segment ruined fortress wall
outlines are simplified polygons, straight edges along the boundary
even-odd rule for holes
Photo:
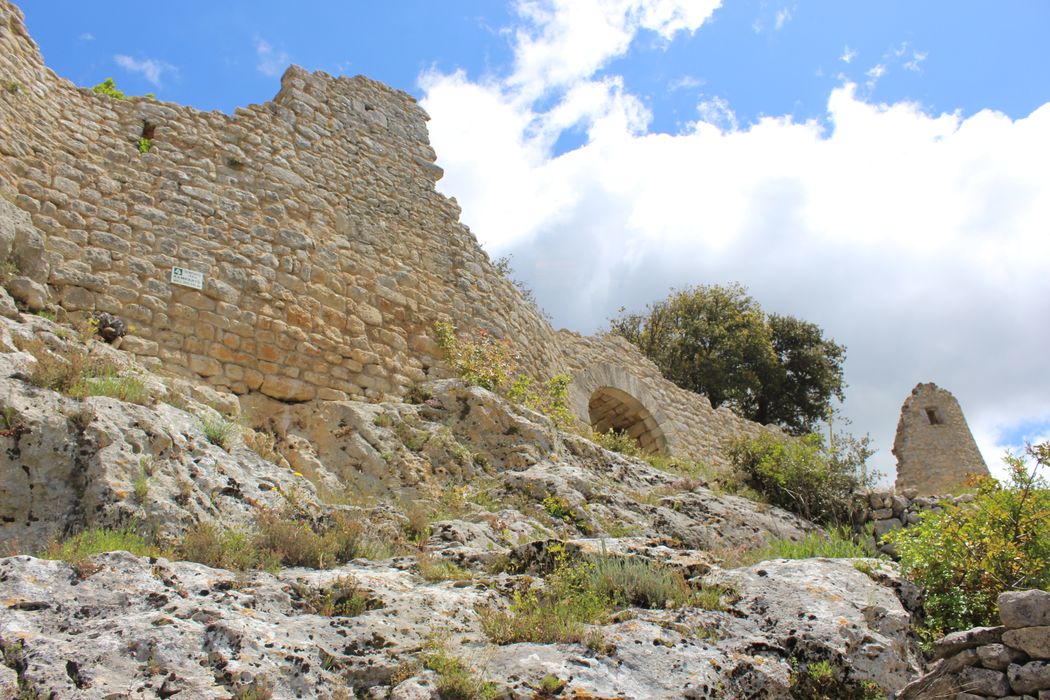
[[[569,370],[574,376],[574,404],[581,419],[629,430],[650,448],[722,463],[719,446],[727,436],[762,429],[666,381],[636,349],[620,340],[556,332],[493,265],[467,228],[459,223],[459,205],[434,190],[441,173],[428,140],[425,114],[411,96],[362,77],[341,78],[290,67],[274,100],[226,115],[137,97],[122,101],[74,86],[47,69],[15,6],[0,0],[0,81],[18,88],[0,90],[0,193],[30,216],[43,252],[32,252],[35,279],[46,283],[52,299],[69,311],[115,312],[134,326],[123,346],[145,362],[241,394],[256,392],[284,401],[401,396],[413,384],[441,371],[432,329],[434,321],[448,318],[462,330],[484,329],[514,341],[526,370],[541,378]],[[202,290],[172,284],[171,271],[176,266],[204,273]],[[147,154],[137,148],[142,136],[153,139]]]
[[[459,207],[433,189],[440,172],[428,142],[425,115],[410,96],[364,78],[344,79],[290,68],[274,101],[223,115],[140,98],[122,101],[77,88],[48,71],[13,6],[0,2],[0,77],[22,87],[0,95],[0,179],[45,238],[51,285],[65,308],[117,311],[138,328],[127,347],[174,370],[191,371],[238,393],[256,389],[276,398],[298,400],[401,393],[436,361],[437,351],[427,331],[443,315],[465,328],[482,327],[525,341],[532,350],[525,361],[536,372],[560,365],[551,329],[492,266],[467,229],[458,223]],[[173,265],[204,272],[206,283],[201,292],[169,283]],[[152,149],[144,155],[136,148],[146,121],[153,127]]]
[[[896,491],[902,494],[926,496],[950,493],[963,487],[970,474],[988,475],[989,471],[972,435],[958,402],[952,394],[932,383],[919,383],[903,404],[893,447],[893,453],[898,459]]]

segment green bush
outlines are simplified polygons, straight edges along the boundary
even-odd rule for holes
[[[876,682],[865,679],[859,680],[846,678],[848,674],[827,660],[822,660],[805,663],[793,660],[793,669],[791,675],[791,697],[800,700],[884,700],[888,695]]]
[[[865,473],[864,464],[872,452],[868,446],[868,437],[859,440],[849,437],[835,439],[830,446],[820,435],[810,434],[800,438],[777,437],[764,432],[757,439],[737,439],[727,448],[728,456],[746,484],[765,496],[771,504],[787,509],[809,520],[823,524],[850,525],[855,517],[855,492],[873,485],[877,475]]]
[[[975,499],[971,503],[946,504],[941,512],[929,511],[922,515],[918,524],[886,534],[883,539],[896,547],[904,574],[923,588],[926,619],[920,633],[929,642],[949,632],[998,623],[997,596],[1005,591],[1037,588],[1050,591],[1050,484],[1037,472],[1050,463],[1050,442],[1026,447],[1026,454],[1035,461],[1031,468],[1025,458],[1007,454],[1005,461],[1009,469],[1009,481],[1004,484],[987,477],[977,478]]]
[[[113,78],[107,77],[103,82],[96,85],[91,89],[94,93],[125,101],[126,97],[124,92],[116,88]]]

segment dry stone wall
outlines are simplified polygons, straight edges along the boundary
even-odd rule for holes
[[[998,598],[1001,626],[981,627],[950,634],[934,644],[934,662],[927,674],[905,687],[897,697],[903,700],[950,698],[957,700],[980,700],[987,697],[1050,700],[1050,592],[1035,590],[1003,592]]]
[[[604,401],[603,422],[627,429],[653,449],[721,462],[720,444],[729,436],[763,429],[668,383],[636,349],[615,340],[556,332],[493,265],[459,218],[459,205],[434,190],[441,173],[428,140],[425,114],[411,96],[360,76],[350,79],[290,67],[274,100],[226,115],[142,98],[120,100],[77,87],[47,69],[14,4],[0,0],[0,191],[12,216],[22,216],[10,255],[34,284],[37,302],[56,303],[69,312],[105,311],[118,314],[134,327],[123,345],[152,367],[203,379],[220,389],[292,402],[401,396],[415,383],[443,372],[432,330],[435,320],[448,319],[466,332],[482,329],[514,341],[525,369],[540,378],[567,371],[582,378],[574,389],[579,417],[588,422],[591,400]],[[202,274],[201,289],[173,283],[174,267]],[[148,152],[139,152],[142,138],[150,138]]]

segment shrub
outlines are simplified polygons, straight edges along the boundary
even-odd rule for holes
[[[883,539],[897,547],[904,574],[924,588],[926,620],[919,633],[929,642],[949,632],[973,627],[998,624],[997,596],[1004,591],[1038,588],[1050,591],[1050,484],[1037,471],[1050,463],[1050,442],[1026,447],[1026,454],[1035,461],[1030,468],[1025,458],[1008,454],[1004,460],[1009,468],[1009,481],[1004,484],[987,477],[975,478],[976,493],[973,502],[954,505],[945,503],[942,512],[928,511],[922,515],[918,524],[886,534]]]
[[[854,495],[857,491],[872,486],[877,475],[865,473],[864,464],[872,452],[868,446],[868,438],[857,440],[851,437],[834,439],[829,446],[820,435],[812,434],[799,438],[776,437],[764,432],[756,440],[740,439],[730,444],[727,452],[735,468],[740,472],[745,483],[765,496],[771,504],[787,509],[809,520],[825,524],[850,524],[854,517]]]
[[[126,97],[124,92],[116,88],[113,78],[107,77],[103,82],[96,85],[91,90],[96,94],[104,95],[113,98],[120,100],[125,100]]]
[[[595,431],[592,434],[592,440],[604,449],[629,456],[640,456],[641,450],[636,440],[624,431],[611,428],[604,433]]]
[[[147,138],[143,136],[138,140],[137,144],[137,148],[140,154],[148,154],[152,147],[152,139]]]
[[[531,409],[542,413],[552,420],[557,428],[564,430],[573,425],[575,420],[569,407],[568,390],[571,379],[567,374],[558,374],[542,383],[520,371],[509,341],[496,339],[485,330],[479,330],[475,341],[457,336],[454,325],[447,322],[437,322],[434,327],[436,337],[448,364],[463,380],[500,394]]]

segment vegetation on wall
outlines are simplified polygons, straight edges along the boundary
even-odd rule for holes
[[[714,407],[725,405],[747,418],[764,424],[775,423],[793,434],[805,434],[827,416],[833,397],[842,400],[844,347],[823,336],[823,331],[814,324],[793,317],[765,313],[741,284],[700,286],[673,291],[666,299],[649,305],[644,314],[625,313],[611,320],[610,331],[633,343],[658,366],[665,378],[686,389],[706,395]]]
[[[502,395],[550,418],[559,429],[567,429],[573,425],[574,419],[568,403],[568,388],[571,378],[561,373],[541,382],[521,371],[509,342],[504,339],[497,339],[485,330],[478,330],[474,338],[458,335],[453,324],[446,322],[437,322],[434,327],[438,343],[444,354],[446,361],[456,374],[466,381]]]
[[[924,512],[919,523],[887,534],[883,539],[896,546],[904,574],[924,589],[926,621],[920,631],[929,642],[949,632],[973,627],[998,624],[997,596],[1004,591],[1030,589],[1050,590],[1050,483],[1038,471],[1050,465],[1050,442],[1026,448],[1027,458],[1007,454],[1009,477],[1005,484],[985,476],[974,477],[975,497],[971,503],[944,503],[942,510]]]

